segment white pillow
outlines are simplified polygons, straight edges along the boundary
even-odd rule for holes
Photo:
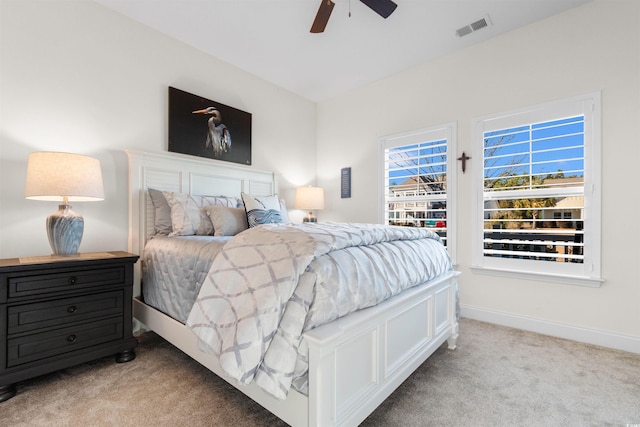
[[[254,227],[263,224],[278,223],[289,222],[289,219],[284,202],[279,200],[277,195],[267,196],[252,196],[242,192],[242,197],[244,204],[249,227]],[[285,208],[281,211],[281,206]]]
[[[204,208],[212,223],[214,231],[214,236],[233,236],[248,228],[247,217],[244,208],[227,207],[217,206],[213,206]]]
[[[291,223],[290,218],[289,219],[287,208],[284,199],[279,199],[280,211],[282,219],[282,223],[289,224]]]
[[[236,207],[238,202],[237,198],[205,196],[197,196],[186,194],[170,192],[162,192],[171,208],[171,213],[172,231],[168,236],[185,235],[212,235],[214,230],[211,221],[203,208],[209,206],[217,206]]]

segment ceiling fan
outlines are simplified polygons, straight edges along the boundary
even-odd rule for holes
[[[320,33],[324,32],[326,26],[335,4],[332,0],[321,0],[320,6],[311,28],[310,33]],[[359,0],[364,4],[377,13],[385,19],[393,13],[397,6],[398,5],[391,0]]]

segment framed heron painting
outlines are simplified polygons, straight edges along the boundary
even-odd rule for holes
[[[251,164],[251,137],[252,115],[241,110],[169,86],[169,134],[168,151],[249,165]]]

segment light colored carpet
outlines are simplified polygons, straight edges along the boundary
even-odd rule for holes
[[[611,350],[469,320],[462,319],[458,350],[450,351],[443,346],[361,425],[370,426],[621,426],[640,424],[640,355]],[[6,426],[283,426],[282,422],[156,335],[149,332],[141,337],[136,360],[118,365],[109,357],[18,384],[18,395],[0,405],[0,424]]]

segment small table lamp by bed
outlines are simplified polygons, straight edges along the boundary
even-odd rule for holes
[[[104,193],[100,160],[90,157],[76,154],[56,152],[34,152],[29,155],[25,191],[25,198],[34,200],[55,201],[61,201],[58,211],[53,213],[47,217],[46,225],[49,242],[55,255],[65,255],[77,253],[83,235],[84,221],[82,216],[72,211],[70,201],[97,201],[104,200]]]
[[[313,214],[312,209],[324,209],[324,188],[307,186],[305,187],[298,187],[296,190],[296,195],[294,207],[297,209],[304,209],[308,210],[307,216],[303,218],[303,222],[317,222],[317,218]]]

